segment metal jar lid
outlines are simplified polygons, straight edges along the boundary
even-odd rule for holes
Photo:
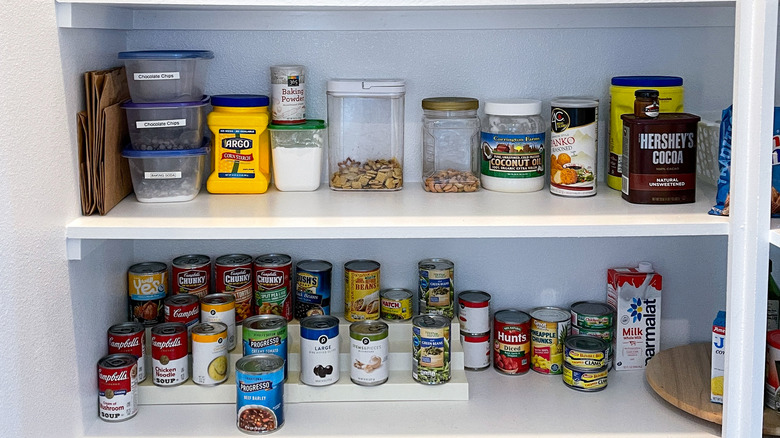
[[[195,254],[190,255],[185,255],[177,257],[172,261],[172,266],[183,269],[189,269],[198,268],[211,264],[211,258],[205,255]]]
[[[244,329],[263,331],[279,329],[279,328],[286,327],[287,323],[287,319],[279,315],[267,314],[257,315],[245,319],[242,323]]]
[[[219,266],[225,266],[227,267],[244,265],[252,263],[252,257],[248,255],[244,254],[230,254],[228,255],[224,255],[219,257],[215,260],[215,264]]]
[[[426,98],[422,100],[422,107],[424,110],[447,111],[460,111],[477,110],[479,107],[479,100],[474,98],[460,97],[436,97],[432,98]]]

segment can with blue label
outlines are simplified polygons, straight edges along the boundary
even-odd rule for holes
[[[237,407],[237,426],[240,431],[250,434],[264,434],[276,431],[283,426],[284,422],[283,396],[284,396],[283,372],[285,365],[284,361],[281,357],[270,354],[255,354],[240,358],[236,363]]]
[[[301,345],[300,349],[301,363],[300,381],[310,386],[324,386],[332,384],[338,381],[340,376],[339,361],[339,319],[329,315],[314,315],[302,319],[300,323],[300,331]]]
[[[295,288],[294,317],[299,320],[312,315],[330,315],[332,264],[323,260],[301,260],[296,265]]]
[[[244,320],[242,329],[243,351],[244,356],[255,354],[265,353],[274,354],[283,358],[287,364],[288,342],[288,338],[287,321],[283,316],[277,315],[266,314],[253,316]],[[284,375],[284,379],[287,380],[287,368],[285,365]]]

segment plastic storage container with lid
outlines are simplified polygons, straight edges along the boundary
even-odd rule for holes
[[[473,192],[479,189],[479,158],[480,124],[477,112],[479,101],[473,98],[455,97],[438,97],[422,99],[423,117],[423,148],[422,179],[423,187],[426,191],[440,193]]]
[[[334,190],[398,190],[402,188],[403,181],[404,111],[405,84],[403,80],[375,80],[341,79],[328,81],[327,88],[329,137],[329,168],[330,188]]]
[[[128,102],[121,105],[126,112],[132,150],[163,150],[192,149],[200,147],[204,136],[204,131],[206,124],[206,110],[209,100],[208,96],[198,101],[190,102],[156,103],[142,103]]]
[[[268,110],[269,98],[263,95],[230,94],[212,96],[213,111],[208,115],[208,124],[213,136],[214,153],[213,170],[207,181],[207,188],[210,193],[263,193],[267,190],[270,179],[270,153],[268,128],[269,116]]]
[[[165,102],[179,102],[198,101],[204,96],[204,92],[207,73],[206,62],[214,57],[213,52],[204,50],[150,50],[119,52],[118,58],[124,61],[131,99],[136,103]]]
[[[529,192],[541,190],[544,186],[544,153],[547,126],[541,116],[541,101],[534,99],[509,99],[507,100],[492,100],[485,103],[485,114],[482,125],[481,144],[481,182],[484,189],[506,192]]]
[[[144,151],[129,149],[125,149],[122,155],[128,159],[132,182],[135,195],[138,201],[151,203],[188,201],[196,197],[200,190],[203,180],[203,173],[208,149],[207,144],[208,140],[203,140],[203,147],[195,149],[164,151]]]
[[[319,187],[322,173],[322,158],[327,136],[325,121],[312,119],[296,125],[283,125],[273,124],[269,125],[273,167],[273,181],[277,189],[281,191],[314,191]]]

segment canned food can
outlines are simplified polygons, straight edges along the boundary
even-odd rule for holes
[[[778,374],[780,369],[780,330],[772,330],[767,333],[766,362],[765,399],[765,405],[772,410],[780,410],[780,378]]]
[[[130,354],[121,353],[107,355],[99,360],[97,365],[98,375],[98,396],[99,416],[103,421],[118,422],[130,419],[138,413],[138,394],[137,390],[138,382],[138,370],[136,357]]]
[[[382,319],[390,321],[395,320],[403,321],[411,319],[413,311],[412,302],[412,291],[402,288],[389,288],[380,291],[380,315]]]
[[[612,369],[613,365],[613,354],[612,350],[613,346],[614,330],[613,328],[603,329],[593,329],[583,328],[571,325],[570,330],[571,335],[582,335],[602,339],[608,344],[607,353],[607,363],[608,369]]]
[[[163,323],[155,326],[151,329],[153,383],[158,386],[174,386],[182,384],[189,379],[189,369],[187,345],[188,345],[187,328],[183,323]]]
[[[192,376],[193,382],[200,385],[209,386],[220,384],[227,380],[228,370],[228,354],[227,325],[217,322],[206,322],[195,325],[192,329]]]
[[[464,355],[464,368],[470,370],[482,370],[488,368],[490,364],[490,333],[476,334],[470,334],[461,332],[460,336]]]
[[[287,320],[283,317],[279,315],[257,315],[246,319],[243,323],[242,332],[243,356],[263,353],[274,354],[283,358],[286,365],[288,357],[288,333]],[[287,368],[285,365],[284,375],[286,381],[287,375]]]
[[[595,392],[603,390],[607,385],[608,371],[606,366],[599,369],[587,370],[578,369],[572,366],[568,363],[564,363],[563,368],[563,382],[570,388],[586,392]]]
[[[460,331],[468,333],[488,333],[490,330],[490,310],[489,306],[491,297],[488,293],[476,290],[464,291],[458,294],[458,309],[459,307],[458,317],[460,324]]]
[[[235,301],[234,296],[229,294],[209,294],[201,299],[201,321],[206,322],[219,322],[225,324],[227,328],[228,350],[231,351],[236,345]]]
[[[254,261],[254,287],[253,306],[255,314],[271,314],[283,316],[288,321],[292,320],[291,271],[292,259],[289,255],[281,254],[267,254],[257,257]]]
[[[440,258],[423,259],[418,263],[419,281],[419,297],[420,301],[419,312],[421,314],[441,315],[452,319],[454,315],[454,263],[448,260]]]
[[[451,379],[450,352],[450,341],[451,319],[440,315],[420,315],[412,319],[412,350],[413,354],[412,365],[412,376],[414,380],[420,383],[433,385],[445,383]]]
[[[235,297],[235,324],[240,323],[252,314],[252,292],[253,288],[252,271],[252,256],[241,254],[219,256],[215,261],[216,293],[229,293]]]
[[[559,97],[551,100],[551,129],[550,142],[551,146],[550,165],[550,192],[556,195],[571,197],[584,197],[596,195],[597,165],[596,166],[598,139],[598,118],[599,100],[593,97]]]
[[[273,123],[278,124],[297,124],[304,123],[306,118],[305,113],[305,81],[304,66],[300,65],[277,65],[271,67],[272,101],[271,113]]]
[[[108,341],[108,353],[111,354],[123,353],[130,354],[137,358],[137,377],[138,383],[145,381],[146,377],[145,367],[146,353],[146,332],[143,324],[135,322],[126,322],[111,326],[107,331]]]
[[[308,316],[317,315],[330,315],[332,263],[321,260],[303,260],[296,263],[296,276],[295,285],[296,289],[294,307],[294,317],[300,320]]]
[[[494,354],[494,368],[501,373],[517,375],[526,373],[530,368],[531,343],[530,338],[530,323],[531,317],[525,312],[513,309],[507,309],[496,312],[494,316],[494,334],[493,338]]]
[[[269,354],[256,354],[240,358],[236,363],[237,421],[236,425],[240,431],[250,434],[264,434],[273,432],[284,426],[284,411],[283,400],[284,396],[283,371],[285,367],[284,360],[278,356]]]
[[[380,312],[380,264],[372,260],[352,260],[344,264],[345,279],[344,283],[345,293],[345,319],[351,322],[366,320],[375,320],[379,318]]]
[[[165,299],[164,304],[165,322],[179,322],[184,324],[188,327],[188,332],[191,332],[193,326],[200,322],[200,302],[199,297],[191,294],[180,294],[173,295]]]
[[[312,315],[301,320],[300,325],[301,349],[301,368],[300,381],[311,386],[324,386],[332,384],[338,381],[340,376],[339,361],[339,319],[329,315]]]
[[[350,354],[352,365],[350,369],[350,379],[357,384],[367,386],[374,386],[384,383],[388,380],[389,370],[387,363],[389,354],[388,325],[380,321],[370,320],[355,322],[350,325]]]
[[[130,321],[143,323],[147,327],[163,322],[164,318],[163,307],[163,302],[168,293],[168,268],[165,263],[157,262],[145,262],[132,265],[128,270],[129,316]]]
[[[531,344],[532,354],[531,361],[533,370],[543,374],[561,374],[564,357],[564,343],[568,334],[571,315],[568,310],[555,307],[541,307],[532,310],[530,314],[532,318],[531,327]]]
[[[576,369],[585,370],[594,370],[603,368],[608,366],[609,350],[609,344],[605,341],[598,338],[582,335],[572,335],[566,339],[565,346],[564,361]]]
[[[172,294],[188,293],[201,298],[209,293],[211,270],[211,258],[205,255],[194,254],[190,255],[179,256],[172,261]]]
[[[605,329],[613,327],[615,310],[610,305],[604,302],[592,301],[582,301],[571,304],[571,322],[572,326],[576,326],[581,328],[598,329]]]

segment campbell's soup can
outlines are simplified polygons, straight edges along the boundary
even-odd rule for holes
[[[295,288],[294,317],[300,321],[307,316],[320,315],[330,315],[332,264],[323,260],[301,260],[296,265]]]
[[[384,383],[388,380],[389,368],[387,363],[389,354],[388,325],[380,321],[367,320],[351,323],[350,328],[350,356],[352,364],[350,368],[350,379],[358,385],[373,386]]]
[[[145,262],[132,265],[128,270],[129,316],[130,321],[143,323],[147,327],[160,323],[164,321],[163,301],[168,294],[168,265],[160,262]]]
[[[454,263],[450,260],[439,258],[423,259],[418,263],[419,295],[419,314],[441,315],[451,319],[455,316],[454,304],[455,300],[454,287]]]
[[[593,97],[573,97],[557,97],[551,101],[550,166],[550,192],[556,195],[571,197],[584,197],[596,195],[598,130],[598,118],[599,100]]]
[[[107,334],[108,338],[108,354],[124,353],[132,355],[138,359],[137,366],[138,384],[146,380],[145,366],[146,354],[146,332],[144,327],[141,323],[133,322],[126,322],[111,326],[108,330]]]
[[[417,382],[430,385],[443,384],[449,381],[451,377],[450,356],[450,346],[451,318],[439,315],[420,315],[412,319],[412,377]]]
[[[301,345],[300,349],[301,363],[300,381],[311,386],[324,386],[332,384],[338,381],[340,376],[339,357],[339,319],[329,315],[313,315],[300,320],[300,331]]]
[[[228,372],[228,354],[227,325],[217,322],[206,322],[195,325],[192,329],[192,376],[193,382],[199,385],[210,386],[220,384],[227,380]]]
[[[522,311],[513,309],[497,311],[494,316],[494,368],[501,373],[517,375],[526,373],[530,368],[531,357],[530,315]]]
[[[767,343],[765,375],[765,405],[773,410],[780,410],[780,330],[772,330],[767,333]]]
[[[174,386],[182,384],[189,379],[188,344],[187,327],[181,323],[164,323],[154,326],[151,331],[152,361],[152,367],[153,383],[158,386]]]
[[[235,324],[240,323],[252,314],[253,276],[253,261],[251,256],[242,254],[233,254],[218,257],[215,261],[216,293],[229,293],[235,297]]]
[[[345,296],[345,319],[351,322],[366,320],[374,320],[379,319],[380,313],[380,264],[372,260],[352,260],[344,264],[345,278],[344,282]]]
[[[246,356],[253,354],[266,353],[278,355],[285,360],[285,365],[287,364],[288,354],[288,329],[287,320],[283,317],[279,315],[255,315],[245,320],[242,325],[242,335],[243,355]],[[287,379],[287,366],[285,366],[284,374]]]
[[[127,420],[135,416],[138,411],[138,395],[137,391],[138,381],[138,370],[136,357],[130,354],[121,353],[107,355],[99,360],[97,365],[98,375],[98,398],[99,416],[103,421],[116,422]]]
[[[555,307],[541,307],[532,310],[530,314],[532,318],[531,325],[531,346],[532,352],[531,361],[533,370],[543,374],[562,374],[562,367],[564,360],[564,343],[568,334],[571,315],[568,310]]]
[[[402,288],[389,288],[380,291],[380,318],[390,321],[395,320],[403,321],[411,319],[413,311],[412,294],[410,290]]]
[[[208,294],[211,280],[211,259],[207,255],[189,255],[179,256],[172,261],[172,294],[176,295],[186,293],[194,295],[200,298]]]
[[[255,354],[240,358],[236,363],[236,391],[237,427],[240,431],[250,434],[264,434],[274,432],[284,425],[284,385],[283,370],[285,366],[283,359],[278,356],[270,354]]]
[[[235,303],[234,296],[227,294],[209,294],[201,299],[201,322],[219,322],[225,324],[227,328],[228,347],[229,351],[236,347],[236,342]]]
[[[252,303],[255,315],[267,314],[280,315],[288,321],[292,320],[293,316],[292,308],[291,277],[292,258],[288,255],[282,254],[266,254],[257,257],[254,261],[254,291]]]
[[[477,334],[461,333],[460,334],[464,357],[464,368],[473,371],[487,369],[490,365],[491,348],[490,337],[490,333]]]
[[[490,307],[489,307],[491,296],[485,292],[476,290],[462,291],[458,295],[458,318],[460,325],[460,331],[467,333],[486,333],[490,331]]]

